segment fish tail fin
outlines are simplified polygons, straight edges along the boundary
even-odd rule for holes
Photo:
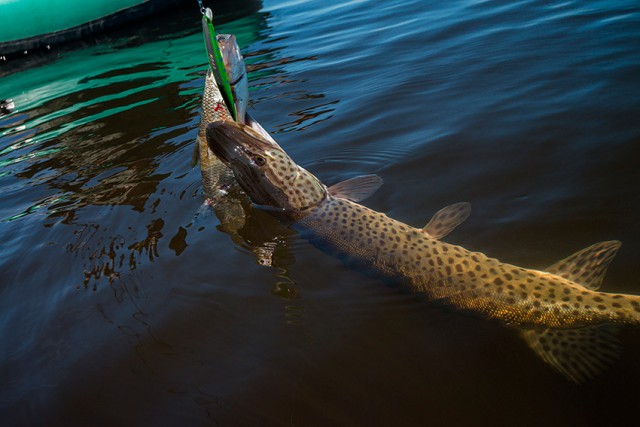
[[[544,362],[550,365],[568,379],[576,383],[583,383],[590,380],[612,366],[619,356],[621,345],[617,335],[618,326],[605,324],[571,329],[547,329],[541,330],[537,329],[523,330],[522,335],[525,341]]]

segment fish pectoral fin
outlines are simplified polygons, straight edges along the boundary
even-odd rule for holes
[[[191,166],[192,168],[198,165],[200,161],[199,145],[200,145],[199,141],[195,144],[194,149],[192,155],[191,162]]]
[[[423,229],[430,237],[437,240],[443,238],[456,228],[456,227],[467,219],[471,211],[471,204],[466,202],[461,202],[445,207],[437,212]]]
[[[581,328],[569,329],[546,329],[542,330],[534,329],[522,331],[522,336],[530,347],[547,363],[570,380],[576,383],[583,383],[594,378],[598,374],[611,367],[619,355],[621,348],[620,342],[617,336],[618,327],[614,325],[596,325]]]
[[[355,202],[361,201],[367,198],[377,191],[383,183],[383,179],[377,175],[373,174],[371,175],[364,175],[351,178],[336,184],[328,188],[328,193],[334,197],[348,199]]]
[[[555,274],[572,281],[592,290],[596,290],[600,288],[607,269],[622,244],[620,241],[607,241],[594,244],[554,264],[546,269],[547,272]]]

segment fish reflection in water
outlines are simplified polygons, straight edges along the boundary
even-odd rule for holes
[[[270,215],[252,206],[250,200],[238,186],[231,186],[224,197],[220,197],[213,203],[204,204],[197,214],[196,224],[203,224],[209,222],[211,210],[219,220],[217,229],[229,235],[233,242],[240,247],[253,253],[256,263],[260,265],[278,268],[286,268],[294,263],[294,258],[289,248],[288,241],[297,233],[276,220]]]
[[[228,234],[236,246],[253,254],[258,265],[273,267],[278,279],[272,293],[282,297],[291,298],[299,294],[294,282],[288,275],[287,267],[295,263],[295,259],[290,249],[290,240],[296,233],[275,220],[268,214],[252,207],[244,194],[236,187],[220,202],[213,206],[204,206],[195,214],[192,222],[180,227],[174,234],[166,234],[165,221],[160,217],[152,219],[146,226],[146,236],[137,240],[129,236],[114,233],[94,223],[74,223],[69,225],[77,227],[74,233],[77,238],[66,246],[66,250],[84,262],[82,288],[96,291],[100,283],[104,282],[116,290],[122,281],[130,279],[139,267],[148,262],[154,262],[162,255],[158,249],[162,239],[169,239],[168,247],[178,256],[188,247],[187,238],[189,231],[210,224],[214,213],[219,219],[218,230]],[[236,210],[240,210],[242,214],[239,222],[235,216]]]

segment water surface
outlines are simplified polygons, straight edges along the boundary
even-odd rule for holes
[[[192,11],[170,26],[160,19],[81,48],[62,50],[54,59],[0,78],[0,99],[13,98],[16,110],[0,118],[0,382],[0,417],[5,425],[610,425],[635,418],[640,391],[640,332],[624,329],[622,356],[612,369],[586,385],[573,385],[544,364],[511,329],[424,302],[348,267],[314,248],[268,214],[247,207],[247,221],[238,223],[204,206],[199,169],[190,167],[206,67],[198,14]],[[264,1],[261,10],[222,19],[219,30],[236,34],[250,68],[252,113],[297,161],[329,184],[364,173],[378,173],[386,184],[364,204],[414,226],[423,226],[439,208],[461,200],[473,203],[473,215],[445,240],[524,267],[543,268],[593,243],[617,238],[625,243],[606,276],[603,290],[638,294],[640,265],[640,49],[640,9],[636,2],[451,1]]]

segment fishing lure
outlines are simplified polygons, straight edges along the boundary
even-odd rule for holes
[[[216,35],[213,23],[213,14],[210,8],[204,8],[202,22],[203,27],[204,39],[210,66],[216,82],[220,90],[225,103],[233,119],[238,121],[238,114],[235,103],[233,92],[225,67],[221,51],[216,40]]]

